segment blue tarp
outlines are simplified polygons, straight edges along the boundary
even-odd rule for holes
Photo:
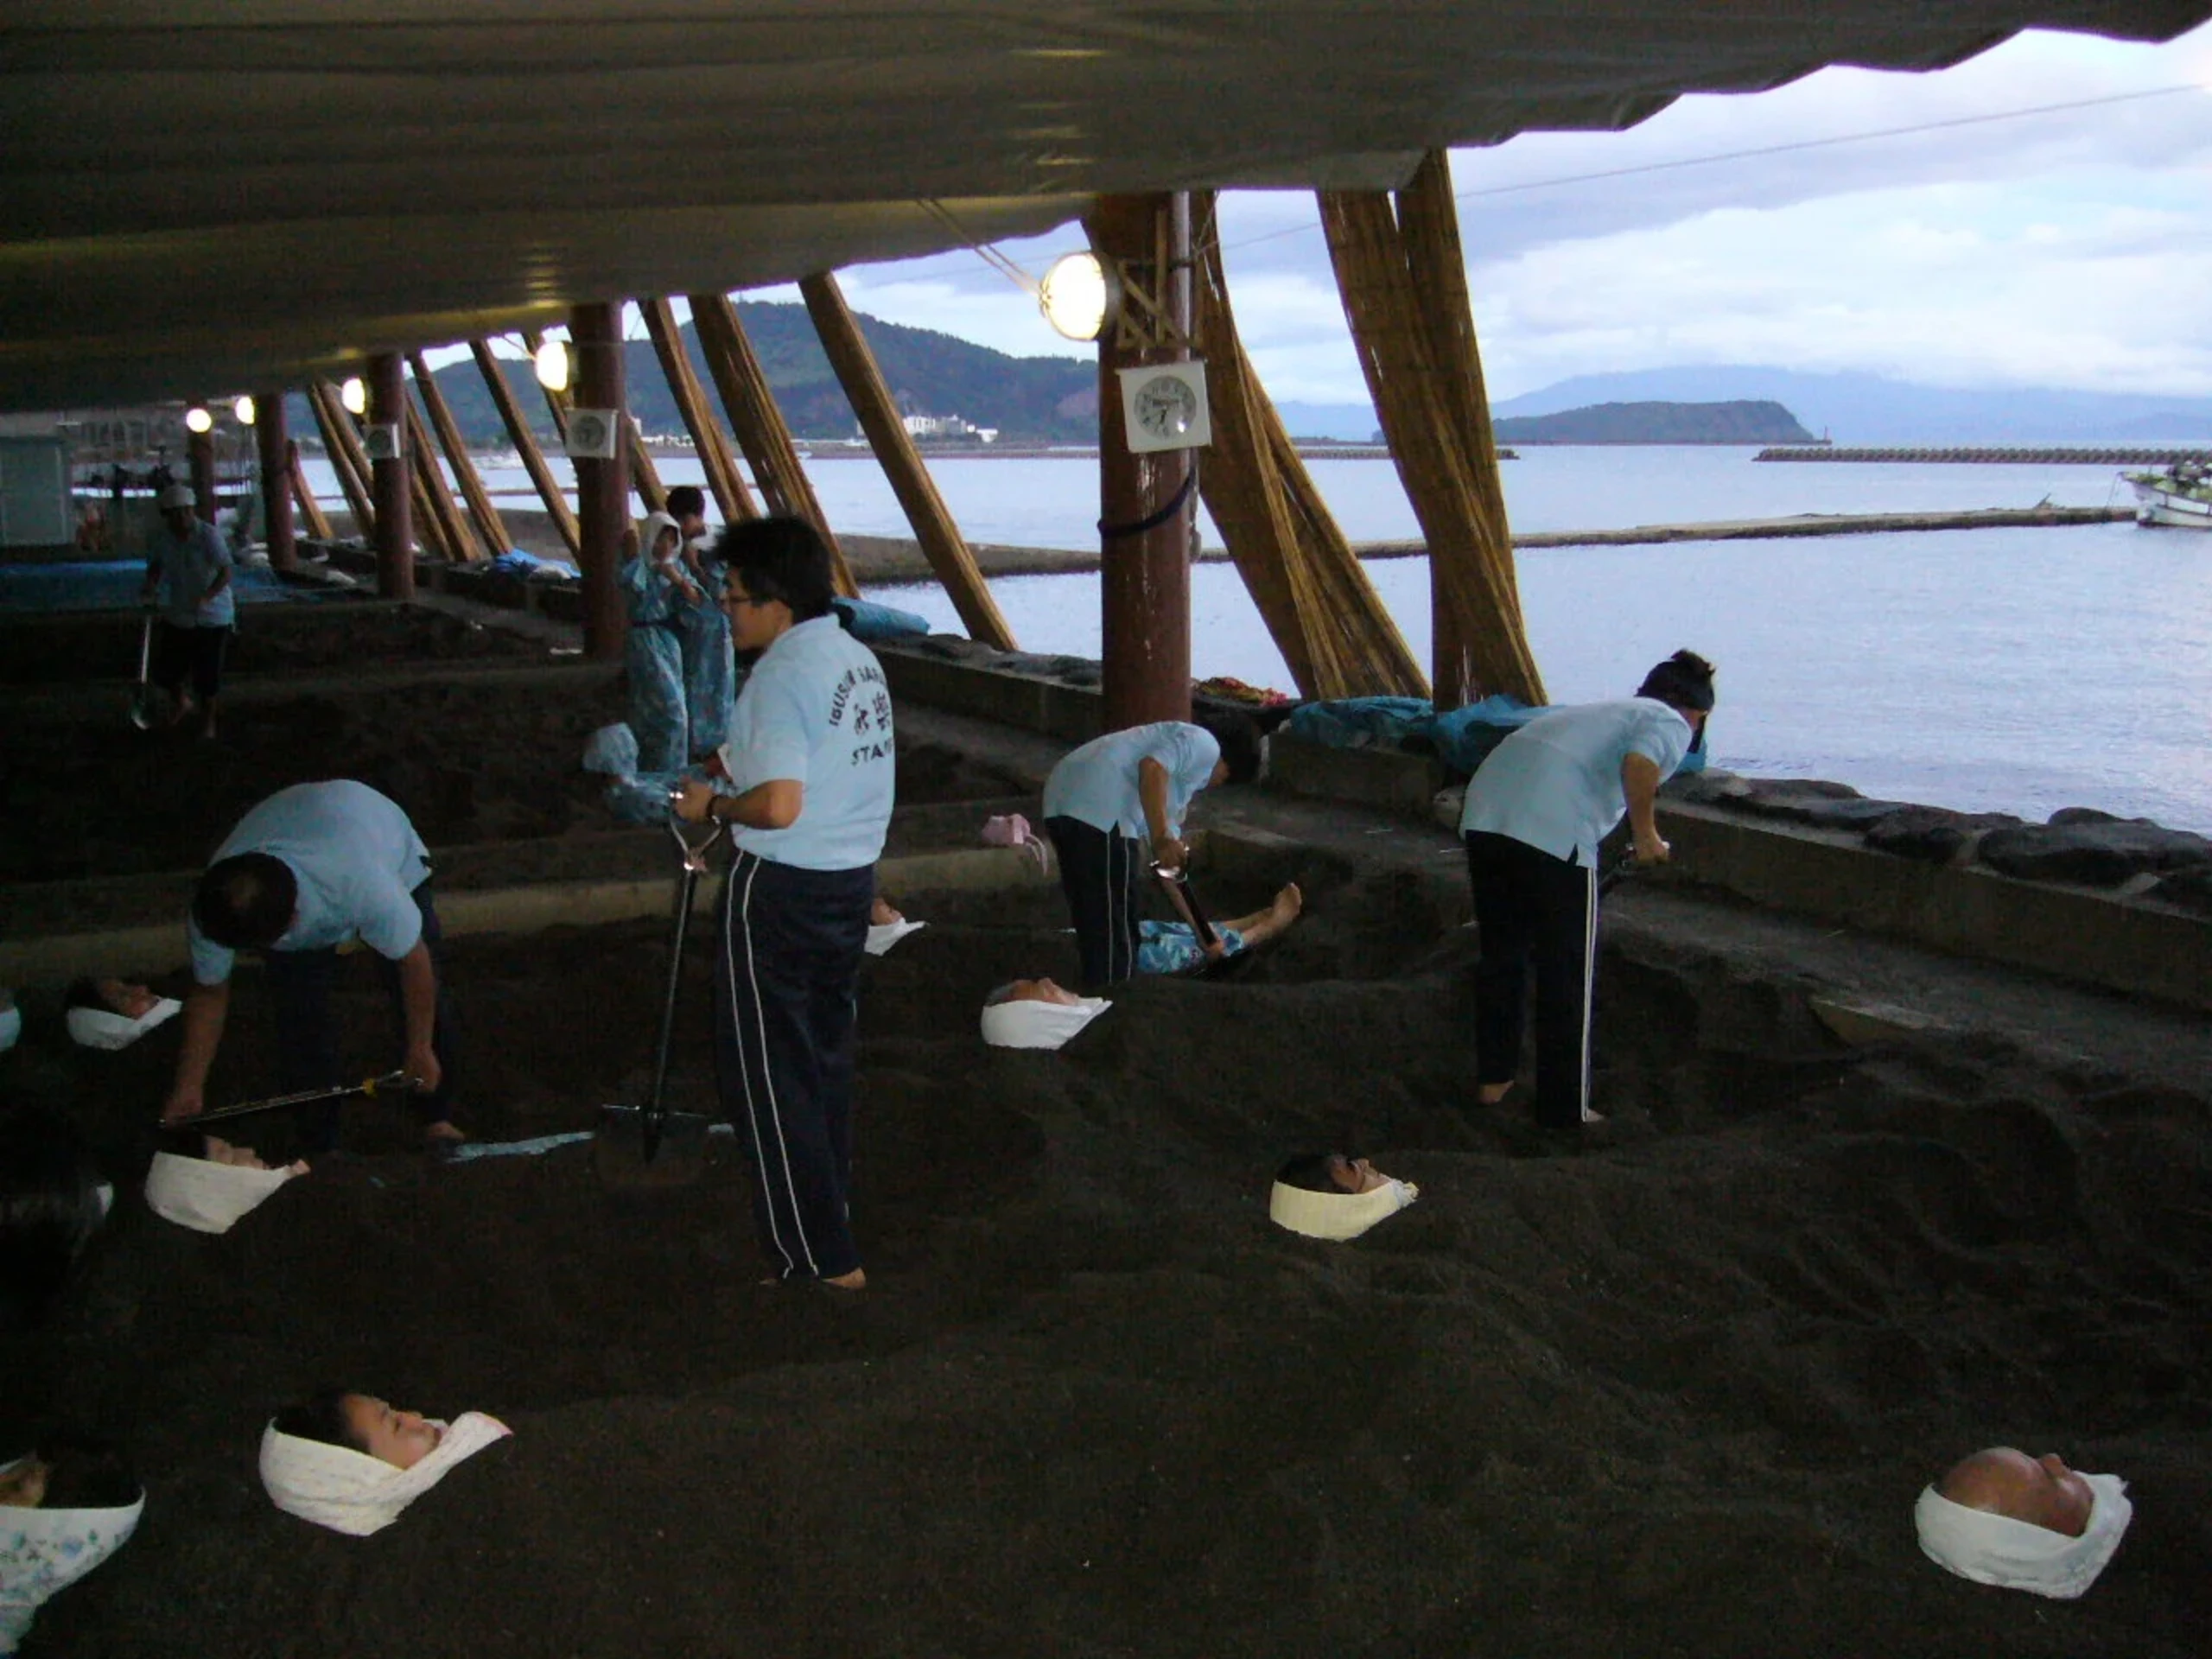
[[[1437,716],[1427,700],[1387,696],[1331,700],[1302,704],[1286,720],[1283,728],[1299,740],[1332,747],[1396,747],[1434,752],[1454,773],[1471,774],[1503,739],[1547,709],[1499,693]],[[1688,755],[1677,771],[1681,774],[1705,770],[1707,757],[1702,749]]]
[[[929,634],[931,625],[921,616],[876,602],[837,596],[831,602],[846,630],[863,643],[873,644]]]

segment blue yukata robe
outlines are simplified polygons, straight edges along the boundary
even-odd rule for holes
[[[618,582],[626,598],[630,626],[626,651],[630,699],[629,723],[638,741],[639,772],[671,772],[683,769],[690,756],[680,613],[684,603],[676,584],[644,558],[625,560],[618,573]]]
[[[716,597],[722,591],[723,574],[718,561],[702,561],[702,599],[696,604],[677,598],[690,757],[696,760],[715,753],[728,738],[738,684],[729,622]]]

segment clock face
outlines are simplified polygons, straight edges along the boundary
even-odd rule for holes
[[[1162,437],[1182,435],[1191,429],[1198,412],[1197,398],[1191,387],[1173,376],[1164,375],[1141,386],[1134,399],[1136,419],[1147,433]]]

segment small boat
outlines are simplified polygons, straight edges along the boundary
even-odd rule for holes
[[[2202,463],[2187,460],[2174,462],[2164,474],[2131,473],[2123,475],[2136,492],[2138,501],[2137,524],[2140,526],[2165,526],[2212,530],[2212,483]]]

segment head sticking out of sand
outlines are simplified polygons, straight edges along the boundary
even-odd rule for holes
[[[1270,1193],[1269,1217],[1280,1226],[1306,1236],[1339,1241],[1355,1238],[1418,1198],[1418,1186],[1377,1172],[1368,1159],[1332,1154],[1303,1155],[1288,1160],[1278,1171]]]
[[[2089,1588],[2117,1548],[2133,1515],[2124,1481],[2114,1476],[2082,1474],[2071,1469],[2054,1452],[2037,1458],[2011,1447],[1993,1446],[1960,1460],[1921,1494],[1914,1515],[1923,1551],[1944,1569],[1976,1582],[2061,1599],[2077,1598]]]
[[[366,1535],[392,1523],[404,1509],[467,1459],[511,1433],[505,1425],[481,1413],[466,1413],[448,1425],[358,1391],[330,1389],[281,1413],[264,1429],[258,1466],[264,1486],[277,1508],[302,1519],[352,1535]]]

